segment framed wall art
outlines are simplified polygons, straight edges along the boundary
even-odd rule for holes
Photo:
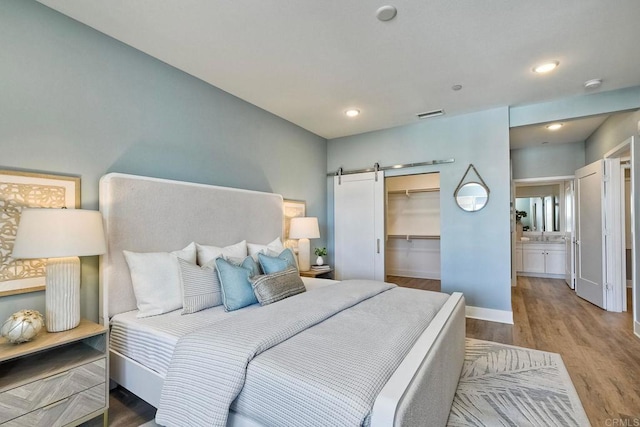
[[[292,248],[297,248],[297,240],[290,240],[288,239],[290,223],[291,218],[296,217],[302,217],[306,216],[306,201],[284,199],[283,203],[284,209],[284,223],[282,240],[285,247]]]
[[[0,296],[32,292],[44,290],[45,286],[45,274],[46,260],[31,259],[27,260],[17,260],[12,257],[12,251],[22,210],[27,207],[66,208],[80,208],[80,178],[72,176],[51,175],[7,170],[0,170]]]

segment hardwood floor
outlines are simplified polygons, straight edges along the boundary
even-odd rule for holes
[[[467,337],[481,339],[557,353],[561,355],[592,425],[597,426],[640,426],[640,339],[633,335],[631,312],[623,313],[611,313],[604,311],[581,299],[561,280],[526,277],[518,277],[517,287],[512,288],[512,304],[514,315],[514,325],[509,325],[472,319],[467,319]],[[154,409],[125,390],[115,388],[110,395],[109,425],[117,427],[136,426],[153,418]],[[387,281],[408,287],[440,291],[440,281],[387,276]]]
[[[633,334],[632,313],[609,313],[581,299],[561,280],[526,277],[519,277],[516,287],[512,289],[512,304],[514,315],[514,326],[510,325],[467,319],[467,337],[487,340],[558,353],[561,355],[591,423],[595,426],[627,426],[640,425],[640,339]]]
[[[396,284],[400,286],[418,289],[440,292],[441,288],[441,284],[440,280],[426,279],[411,278],[398,276],[394,276],[388,275],[386,280],[387,282]]]

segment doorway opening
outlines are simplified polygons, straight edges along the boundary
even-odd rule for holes
[[[440,290],[441,257],[440,252],[440,173],[436,172],[411,175],[385,177],[385,213],[386,225],[385,270],[388,281],[411,287],[430,290]]]
[[[633,297],[632,293],[633,289],[633,271],[632,267],[633,253],[633,235],[631,227],[631,203],[632,199],[631,176],[631,165],[629,159],[621,164],[622,172],[622,179],[624,183],[623,209],[622,210],[624,218],[625,250],[625,255],[624,259],[625,267],[624,278],[626,285],[626,290],[624,294],[626,300],[623,304],[623,311],[629,311],[633,314]]]
[[[572,176],[565,176],[552,179],[542,178],[514,180],[515,231],[514,236],[514,276],[525,276],[564,279],[569,287],[573,288],[572,270],[567,267],[571,265],[567,260],[571,258],[571,231],[573,226],[571,218],[572,206],[572,195],[571,190]]]

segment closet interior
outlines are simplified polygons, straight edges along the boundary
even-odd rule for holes
[[[386,275],[428,279],[440,279],[440,173],[435,173],[389,177],[385,178],[386,214],[386,245],[385,256]]]

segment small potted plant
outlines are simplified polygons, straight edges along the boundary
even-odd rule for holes
[[[316,261],[316,265],[323,265],[324,261],[322,257],[327,255],[327,251],[325,247],[321,247],[323,248],[315,248],[315,252],[314,252],[317,257]]]

